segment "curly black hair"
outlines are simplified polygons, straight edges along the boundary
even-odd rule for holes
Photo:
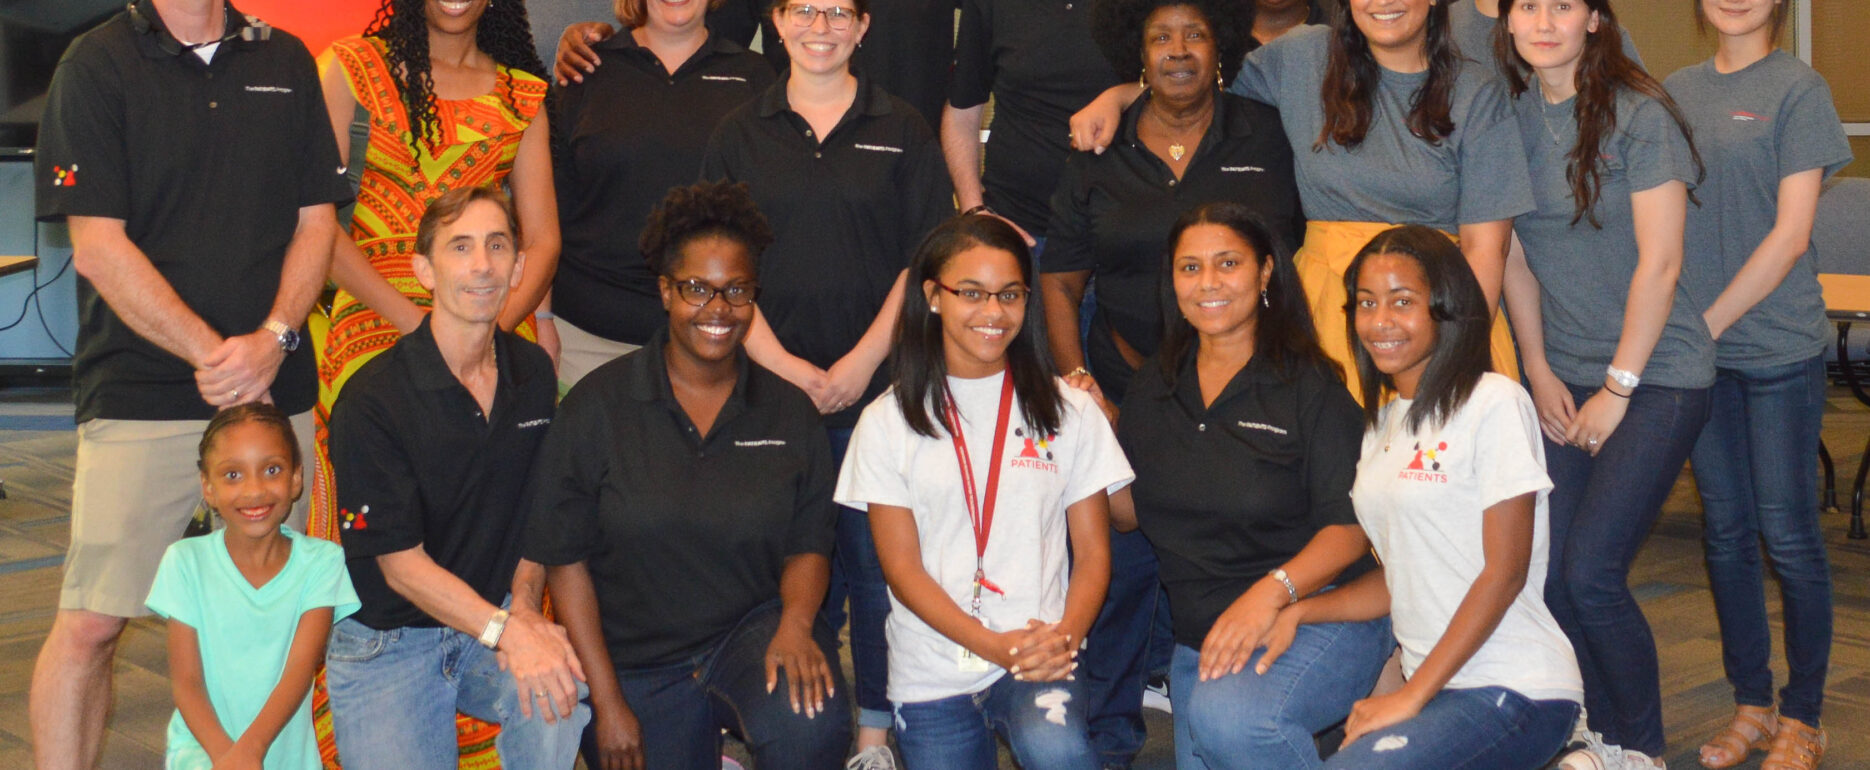
[[[695,239],[712,236],[726,237],[742,244],[756,265],[760,255],[775,239],[767,219],[754,202],[747,183],[700,182],[693,185],[671,188],[661,202],[650,212],[640,236],[639,247],[656,275],[671,276],[679,264],[681,248]]]
[[[411,123],[410,147],[419,154],[424,144],[433,147],[437,141],[436,102],[428,48],[428,28],[424,0],[384,0],[364,36],[382,39],[387,50],[387,62],[393,71],[403,74],[397,86]],[[525,5],[521,0],[491,0],[477,24],[476,45],[499,65],[529,73],[543,80],[547,79],[546,70],[535,49]],[[515,99],[510,81],[506,100],[511,104]]]
[[[1182,6],[1193,8],[1206,19],[1212,30],[1223,81],[1230,84],[1243,65],[1244,56],[1251,48],[1254,6],[1251,0],[1092,0],[1091,32],[1093,39],[1119,76],[1127,80],[1139,79],[1143,73],[1143,38],[1145,25],[1150,15],[1160,8]]]

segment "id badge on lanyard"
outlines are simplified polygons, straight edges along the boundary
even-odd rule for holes
[[[944,406],[962,482],[965,501],[974,535],[976,555],[976,568],[971,588],[970,614],[985,625],[986,621],[982,611],[982,590],[1005,597],[1005,591],[987,577],[984,567],[984,555],[990,537],[1013,394],[1013,380],[1010,372],[1004,371],[986,487],[983,495],[977,497],[971,460],[962,431],[958,410],[951,398]],[[969,672],[986,672],[993,665],[958,644],[958,669]]]

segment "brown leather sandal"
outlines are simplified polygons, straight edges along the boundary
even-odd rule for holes
[[[1734,716],[1726,727],[1700,747],[1697,758],[1703,767],[1715,770],[1737,766],[1746,760],[1754,749],[1766,750],[1772,748],[1779,723],[1775,708],[1739,705]]]
[[[1761,765],[1761,770],[1815,770],[1819,765],[1826,750],[1827,736],[1823,730],[1809,726],[1795,719],[1782,717],[1779,721],[1777,735],[1766,758]]]

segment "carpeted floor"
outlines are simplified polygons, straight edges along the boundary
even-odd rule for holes
[[[68,392],[61,388],[0,388],[0,475],[9,498],[0,502],[0,655],[0,768],[30,767],[25,695],[34,659],[53,616],[63,551],[67,542],[70,487],[75,441]],[[1640,558],[1632,578],[1654,630],[1661,655],[1665,714],[1670,743],[1669,762],[1675,768],[1695,767],[1694,750],[1731,713],[1731,697],[1720,668],[1719,643],[1701,560],[1699,506],[1691,478],[1684,474]],[[1870,542],[1845,539],[1846,514],[1828,512],[1822,516],[1832,555],[1837,619],[1825,721],[1833,742],[1825,767],[1846,770],[1870,768],[1870,618]],[[102,767],[125,770],[160,769],[164,732],[171,710],[162,627],[146,619],[132,622],[122,641],[116,669],[116,700]],[[1824,431],[1846,488],[1870,431],[1870,412],[1841,388],[1834,388]],[[1150,741],[1135,766],[1140,769],[1172,768],[1171,728],[1167,716],[1148,711]],[[1770,591],[1769,603],[1777,615],[1778,597]],[[1840,495],[1848,512],[1849,490]],[[1759,757],[1741,767],[1757,768]]]

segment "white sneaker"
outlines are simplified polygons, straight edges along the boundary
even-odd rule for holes
[[[1147,680],[1143,692],[1142,707],[1172,714],[1172,703],[1170,697],[1170,689],[1168,677],[1153,677]]]
[[[1555,766],[1555,770],[1666,770],[1666,765],[1661,759],[1653,758],[1640,751],[1626,750],[1617,745],[1604,743],[1601,735],[1588,729],[1586,719],[1581,711],[1570,745],[1581,746],[1566,754]]]
[[[845,766],[846,770],[896,770],[897,766],[893,753],[887,746],[873,746],[865,748],[849,758]]]

